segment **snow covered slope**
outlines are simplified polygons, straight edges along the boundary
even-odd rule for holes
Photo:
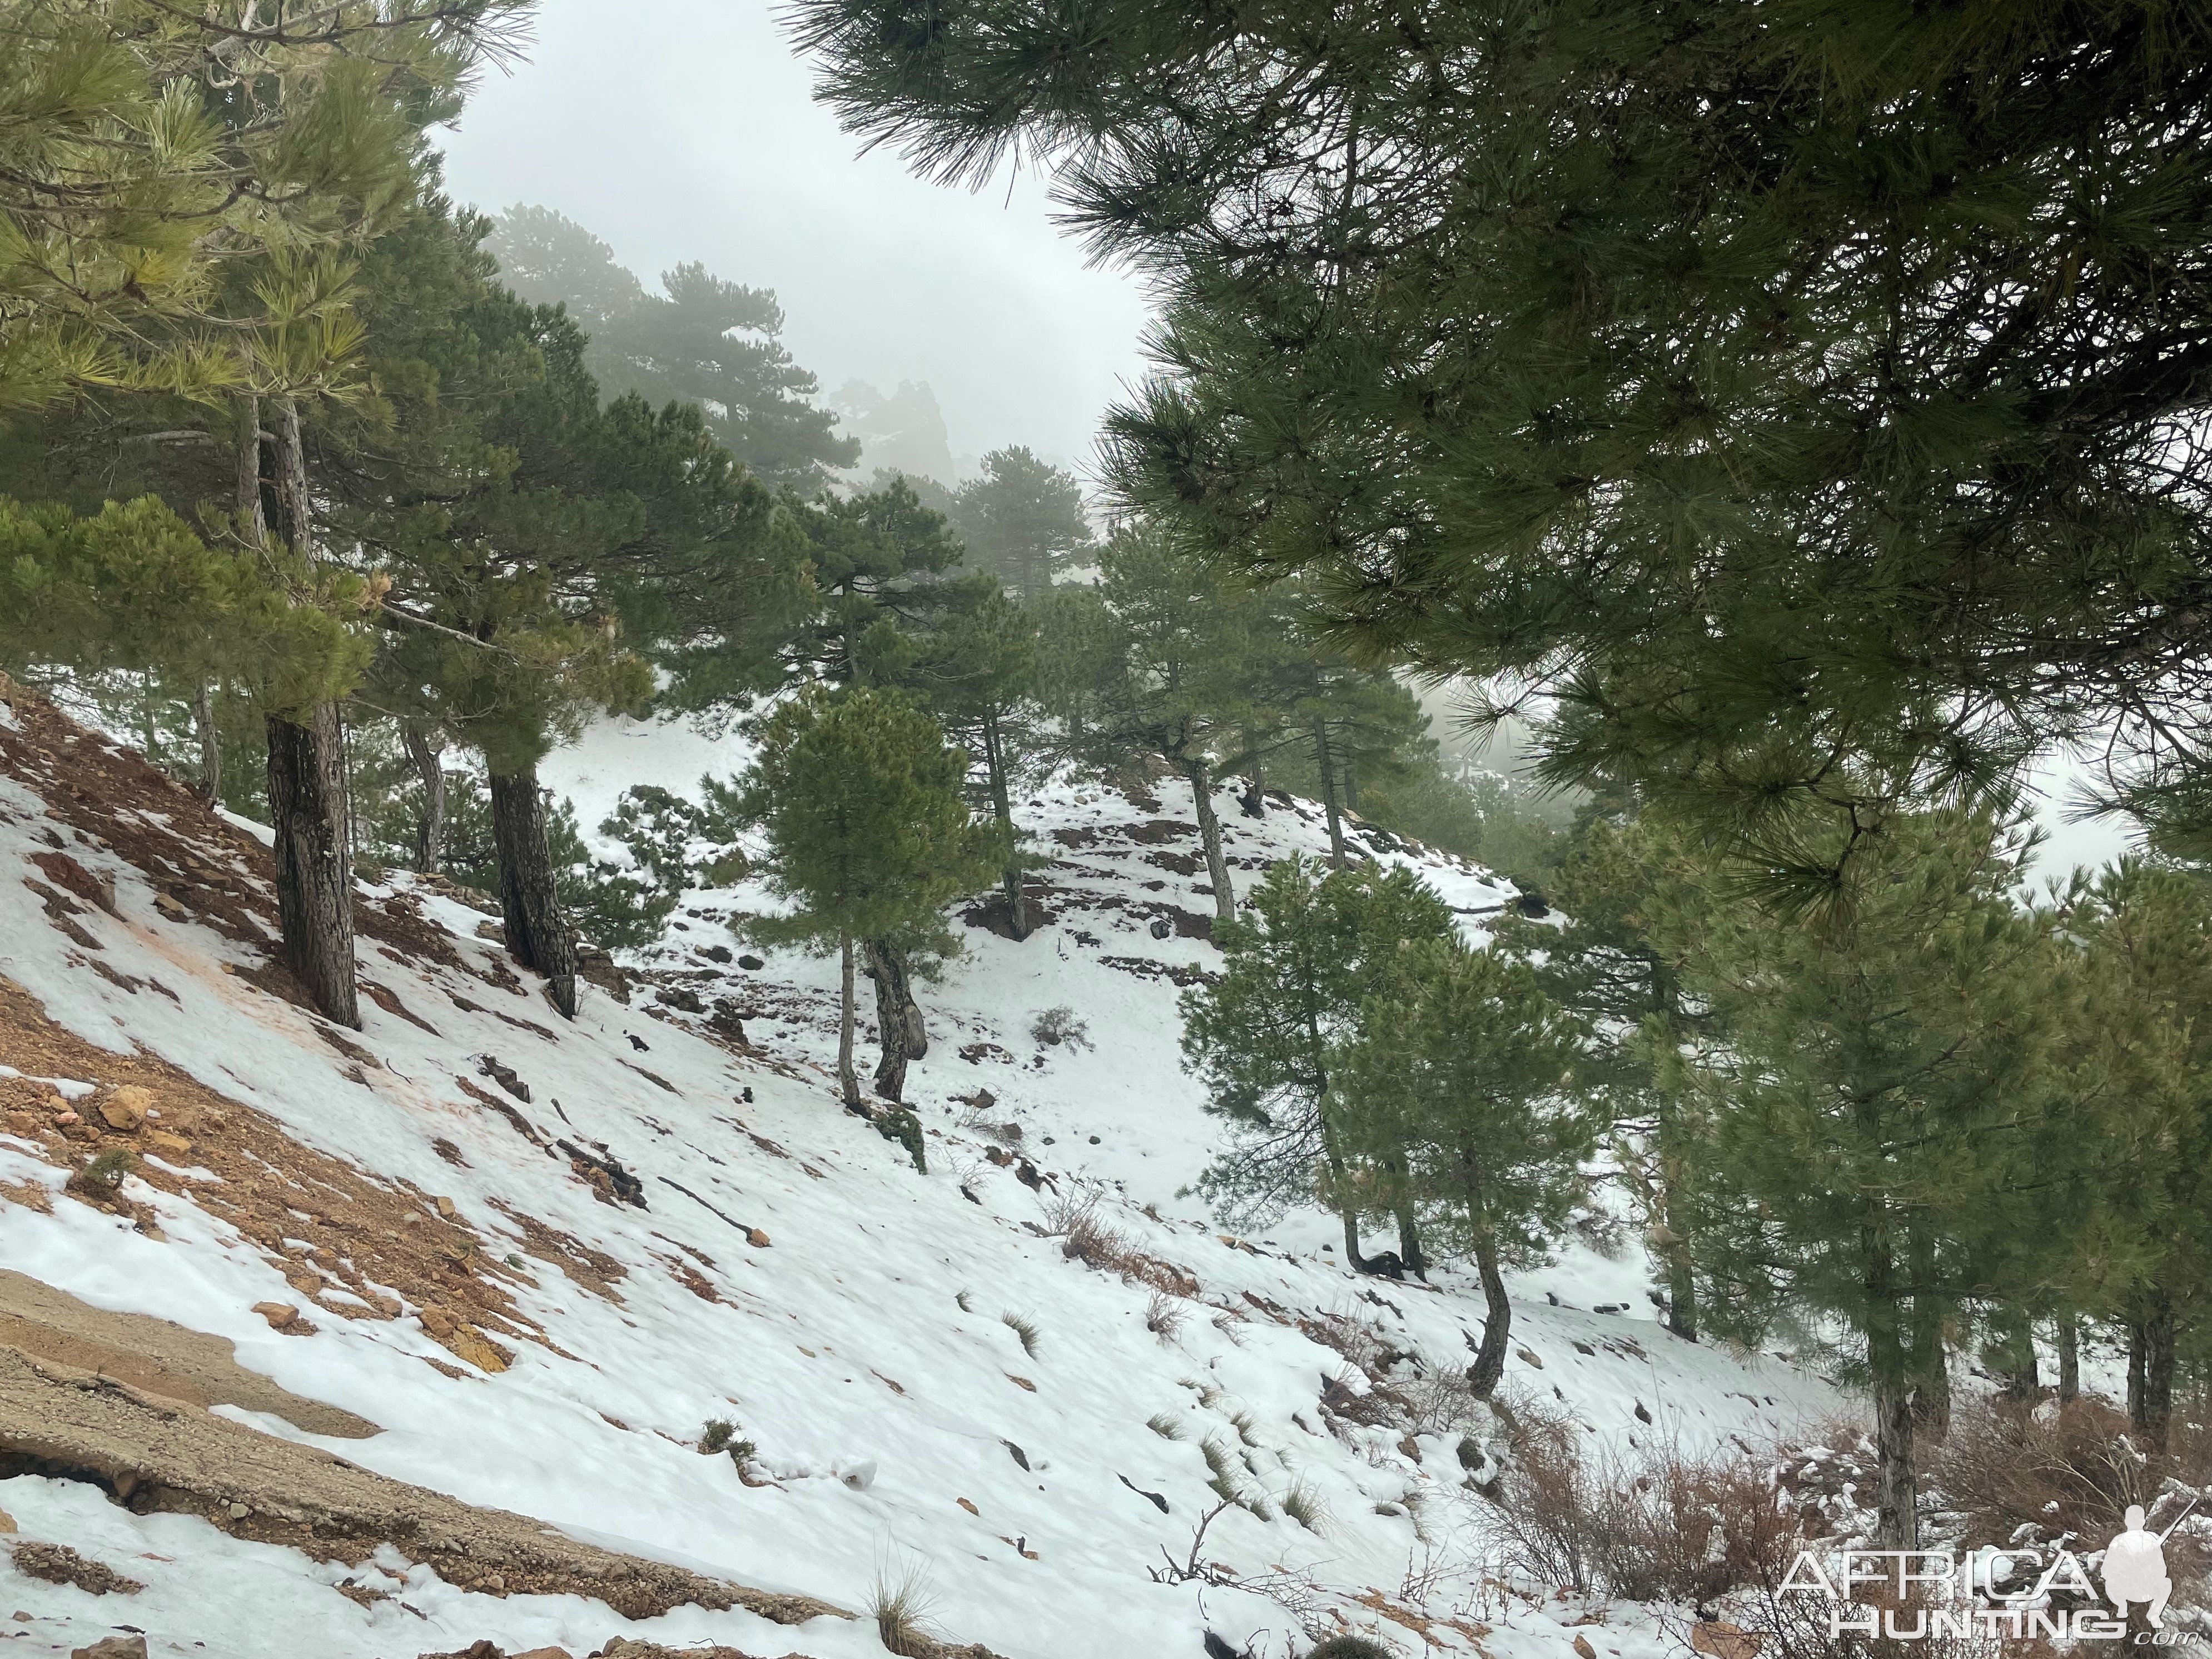
[[[1176,986],[1209,965],[1189,805],[1056,785],[1020,811],[1052,851],[1047,927],[1018,945],[977,928],[924,1000],[933,1049],[909,1074],[930,1171],[836,1103],[829,964],[785,953],[748,972],[728,922],[763,898],[747,888],[694,896],[629,1006],[592,988],[570,1024],[480,932],[479,912],[404,878],[362,895],[365,1030],[337,1031],[300,1005],[276,956],[265,851],[125,754],[11,690],[0,757],[0,1261],[103,1316],[149,1314],[233,1344],[237,1366],[335,1418],[210,1384],[195,1395],[150,1336],[142,1374],[50,1340],[42,1352],[398,1481],[530,1518],[572,1539],[744,1587],[739,1606],[653,1605],[408,1534],[340,1546],[273,1500],[166,1509],[134,1475],[27,1462],[0,1405],[0,1504],[18,1527],[8,1653],[63,1654],[121,1628],[144,1632],[149,1653],[346,1659],[556,1645],[580,1659],[615,1640],[835,1658],[884,1652],[872,1619],[805,1613],[805,1596],[865,1616],[878,1585],[918,1583],[935,1633],[1014,1659],[1200,1654],[1205,1632],[1275,1659],[1334,1629],[1365,1630],[1400,1651],[1565,1652],[1568,1617],[1484,1588],[1484,1502],[1468,1483],[1487,1414],[1457,1411],[1448,1384],[1480,1329],[1479,1290],[1450,1269],[1431,1288],[1354,1278],[1331,1257],[1321,1218],[1291,1218],[1255,1239],[1220,1232],[1184,1193],[1215,1140],[1177,1060]],[[1781,1364],[1679,1342],[1650,1321],[1643,1261],[1576,1243],[1556,1267],[1520,1279],[1511,1387],[1570,1409],[1595,1436],[1758,1443],[1834,1405],[1825,1385]],[[552,780],[592,825],[623,787],[738,770],[742,752],[678,728],[614,725],[556,763]],[[1240,882],[1289,850],[1325,848],[1316,811],[1294,805],[1254,822],[1218,800]],[[29,1574],[35,1543],[64,1544],[143,1585],[100,1595]],[[1447,859],[1389,847],[1477,923],[1505,891]],[[1064,1006],[1088,1023],[1089,1048],[1034,1040],[1035,1015]],[[1656,1654],[1656,1628],[1627,1620],[1598,1634],[1605,1652]],[[86,1160],[122,1148],[137,1159],[118,1188],[83,1174]],[[744,1463],[696,1446],[714,1419],[754,1449]],[[0,1348],[45,1340],[0,1297]],[[1193,1545],[1214,1482],[1244,1493]],[[743,1019],[743,1041],[710,1023],[718,999]],[[1195,1555],[1212,1582],[1164,1582]]]

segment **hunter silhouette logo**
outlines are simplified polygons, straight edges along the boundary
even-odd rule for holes
[[[2105,1553],[2102,1571],[2107,1599],[2120,1619],[2127,1618],[2130,1602],[2148,1602],[2148,1620],[2153,1628],[2163,1628],[2163,1613],[2173,1588],[2163,1556],[2163,1543],[2167,1534],[2153,1534],[2146,1528],[2144,1509],[2137,1504],[2125,1510],[2124,1530],[2112,1540]]]

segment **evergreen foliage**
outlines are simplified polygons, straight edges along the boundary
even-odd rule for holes
[[[1080,485],[1073,476],[1038,459],[1025,447],[1015,446],[984,456],[982,475],[954,490],[950,516],[965,544],[970,563],[995,572],[1007,588],[1024,600],[1036,599],[1051,586],[1057,572],[1079,559],[1092,545],[1092,534],[1084,514]]]
[[[861,1097],[853,1064],[855,945],[932,923],[945,903],[987,883],[1002,853],[991,832],[973,822],[962,794],[966,757],[945,744],[939,725],[898,693],[862,686],[833,696],[822,687],[805,687],[783,700],[757,724],[758,756],[744,780],[739,811],[764,830],[769,843],[765,870],[771,889],[793,903],[789,914],[755,920],[757,936],[769,942],[801,942],[840,954],[842,963],[839,1080],[848,1105],[858,1108]]]

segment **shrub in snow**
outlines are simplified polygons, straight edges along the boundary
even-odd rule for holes
[[[726,1420],[710,1419],[704,1425],[699,1442],[699,1448],[702,1455],[726,1454],[735,1466],[742,1470],[757,1453],[757,1447],[751,1440],[739,1437],[738,1425]]]
[[[1088,1049],[1092,1047],[1085,1022],[1075,1015],[1072,1008],[1063,1006],[1048,1009],[1036,1016],[1030,1027],[1030,1034],[1036,1042],[1046,1046],[1055,1046],[1065,1043],[1071,1047]]]

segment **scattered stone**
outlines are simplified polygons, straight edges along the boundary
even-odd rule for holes
[[[272,1329],[282,1331],[296,1322],[300,1316],[300,1309],[295,1305],[270,1301],[254,1304],[252,1310],[264,1317]]]
[[[764,1230],[757,1227],[749,1227],[747,1231],[748,1242],[753,1248],[764,1249],[772,1248],[770,1237]]]
[[[18,1529],[15,1521],[3,1510],[0,1510],[0,1534],[12,1534],[16,1533]]]
[[[227,1506],[227,1512],[233,1520],[244,1520],[251,1514],[251,1507],[240,1502],[233,1502]]]
[[[1543,1362],[1534,1352],[1524,1346],[1516,1349],[1516,1355],[1524,1363],[1538,1370],[1543,1369]]]
[[[1101,1137],[1096,1134],[1092,1134],[1088,1137],[1088,1144],[1094,1146],[1102,1145]]]
[[[697,994],[686,986],[664,986],[657,991],[655,1000],[659,1004],[680,1012],[696,1015],[705,1012],[705,1005]]]
[[[1595,1650],[1584,1635],[1577,1633],[1573,1639],[1572,1647],[1579,1659],[1596,1659]]]
[[[191,1152],[193,1143],[187,1138],[162,1130],[155,1129],[145,1133],[144,1143],[149,1149],[173,1157],[186,1156]]]
[[[102,1563],[83,1556],[65,1545],[28,1540],[16,1543],[11,1554],[15,1569],[26,1576],[54,1584],[71,1584],[95,1596],[112,1593],[134,1595],[144,1588],[141,1583],[121,1575]]]
[[[719,964],[728,964],[732,959],[732,953],[728,947],[721,945],[700,946],[698,953],[704,957]]]
[[[135,1131],[141,1127],[155,1098],[150,1091],[140,1085],[126,1085],[114,1090],[97,1104],[97,1111],[110,1128],[123,1132]]]
[[[450,1196],[440,1195],[435,1198],[434,1206],[440,1216],[446,1220],[452,1221],[457,1217],[457,1207]]]
[[[191,913],[184,904],[167,892],[158,892],[152,902],[157,911],[170,921],[181,923],[190,921]]]
[[[148,1650],[143,1635],[132,1634],[105,1638],[87,1647],[72,1650],[71,1659],[148,1659]]]
[[[635,1034],[624,1033],[635,1050],[641,1052],[649,1052],[649,1046],[641,1038]]]
[[[741,969],[750,971],[757,971],[765,967],[764,959],[757,955],[748,953],[737,957],[737,965]]]

